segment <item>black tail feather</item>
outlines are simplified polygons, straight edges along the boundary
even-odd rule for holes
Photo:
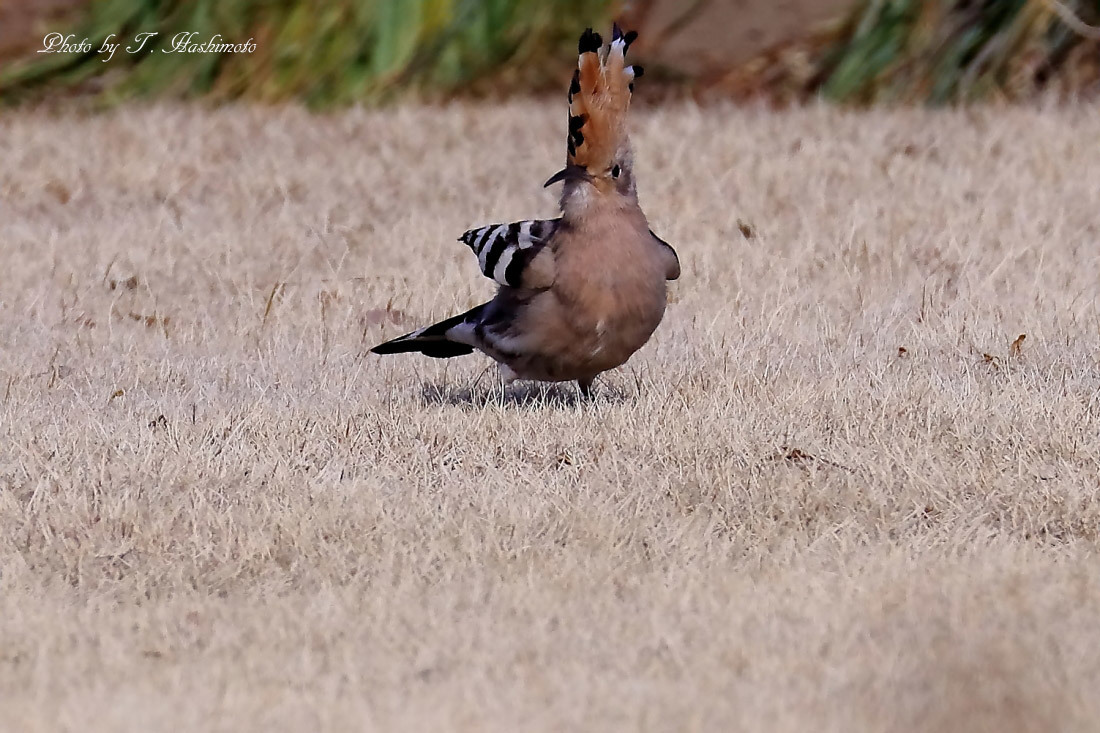
[[[415,352],[436,358],[448,358],[472,353],[474,349],[470,346],[444,340],[426,341],[408,339],[401,337],[391,341],[380,344],[371,349],[371,353],[382,354],[390,354]]]
[[[476,320],[485,306],[484,304],[463,313],[444,320],[432,325],[409,333],[373,347],[370,352],[378,354],[387,354],[417,352],[433,358],[448,358],[472,353],[475,348],[467,344],[452,341],[447,338],[447,332],[467,320]]]

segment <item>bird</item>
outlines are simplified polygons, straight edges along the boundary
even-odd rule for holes
[[[459,239],[471,249],[482,273],[500,285],[494,298],[467,311],[372,347],[373,354],[417,353],[436,358],[451,358],[479,351],[496,361],[505,386],[517,379],[556,382],[576,381],[583,398],[590,398],[596,376],[622,365],[649,340],[662,320],[667,305],[667,281],[679,279],[681,269],[676,250],[652,231],[637,198],[634,157],[626,123],[635,79],[642,77],[643,67],[625,64],[625,56],[638,33],[623,33],[616,23],[606,47],[600,34],[587,27],[578,41],[578,63],[568,88],[568,129],[565,167],[547,179],[544,188],[562,182],[559,218],[487,225],[466,231]]]

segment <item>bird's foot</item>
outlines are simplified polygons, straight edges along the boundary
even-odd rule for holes
[[[593,397],[592,386],[594,379],[590,378],[588,379],[579,379],[577,382],[579,389],[583,398],[590,401]]]

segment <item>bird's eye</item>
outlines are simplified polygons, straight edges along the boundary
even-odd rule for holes
[[[621,173],[621,169],[619,165],[614,165],[611,171],[611,176],[614,178],[618,178]]]

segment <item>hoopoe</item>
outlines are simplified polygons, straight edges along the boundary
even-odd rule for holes
[[[575,380],[587,398],[596,375],[621,365],[647,342],[661,321],[666,307],[666,280],[677,280],[681,269],[674,249],[653,233],[638,202],[634,173],[634,161],[625,123],[635,78],[642,76],[642,67],[625,65],[625,55],[637,33],[623,34],[615,24],[611,43],[605,48],[599,34],[587,29],[580,38],[578,67],[570,83],[566,166],[543,185],[563,182],[559,218],[491,225],[467,231],[459,239],[473,250],[482,273],[500,284],[495,298],[468,311],[374,347],[377,354],[416,352],[441,359],[481,351],[496,360],[505,384],[518,378],[554,382]]]

